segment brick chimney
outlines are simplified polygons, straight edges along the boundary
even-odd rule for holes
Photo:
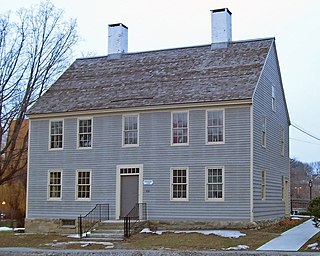
[[[232,13],[226,8],[221,9],[211,10],[211,22],[212,48],[216,48],[227,47],[227,43],[231,41],[232,41],[232,26],[231,17]]]
[[[128,51],[128,28],[124,25],[122,23],[119,23],[115,24],[110,24],[108,27],[108,54],[118,54],[127,53]]]

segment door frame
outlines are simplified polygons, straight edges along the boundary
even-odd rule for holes
[[[124,176],[135,175],[139,176],[138,181],[138,203],[142,203],[143,201],[143,164],[127,164],[125,165],[117,165],[116,168],[116,206],[115,219],[119,220],[120,219],[121,199],[121,176]],[[124,168],[139,168],[139,173],[129,174],[122,174],[121,175],[120,170]]]
[[[290,190],[289,192],[290,186],[289,179],[286,177],[284,180],[284,193],[285,209],[285,214],[286,216],[290,216],[291,212],[291,207],[289,195],[290,195]]]

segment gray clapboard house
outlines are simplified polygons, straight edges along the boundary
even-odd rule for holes
[[[50,225],[60,220],[76,220],[79,215],[87,213],[97,204],[109,204],[109,219],[122,219],[138,202],[147,205],[148,220],[181,221],[199,221],[247,223],[281,218],[289,213],[289,117],[284,94],[274,38],[235,41],[231,40],[231,12],[227,9],[212,10],[212,43],[208,45],[132,53],[127,52],[127,27],[121,24],[109,25],[109,51],[107,56],[77,59],[33,106],[29,111],[30,122],[27,213],[26,224],[28,228]]]

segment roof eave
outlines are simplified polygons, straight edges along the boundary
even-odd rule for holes
[[[132,107],[128,108],[128,107],[109,109],[101,109],[83,110],[63,112],[41,113],[29,113],[27,118],[34,119],[48,119],[60,117],[67,117],[89,115],[94,115],[111,114],[127,112],[138,112],[155,111],[174,110],[178,109],[195,108],[221,107],[237,106],[242,105],[252,105],[252,98],[248,99],[232,100],[226,100],[211,102],[186,103],[174,104],[160,105],[144,106]]]

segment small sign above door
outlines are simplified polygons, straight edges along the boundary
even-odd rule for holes
[[[152,180],[144,180],[143,183],[145,185],[153,185],[154,181]]]

